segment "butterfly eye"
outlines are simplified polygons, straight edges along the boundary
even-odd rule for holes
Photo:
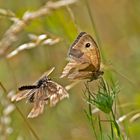
[[[87,48],[88,48],[92,45],[90,43],[86,43],[85,46]]]

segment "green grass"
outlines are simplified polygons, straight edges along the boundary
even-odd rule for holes
[[[88,83],[85,84],[86,88],[85,99],[86,97],[87,102],[89,105],[88,110],[86,112],[88,118],[90,122],[93,129],[93,131],[95,135],[96,139],[106,139],[102,137],[104,132],[102,129],[103,125],[101,118],[100,120],[100,115],[97,115],[95,120],[94,118],[93,120],[93,116],[94,114],[92,113],[93,107],[95,107],[97,108],[106,115],[106,118],[111,118],[108,120],[108,119],[104,121],[108,121],[108,122],[111,127],[111,130],[109,134],[105,134],[107,135],[112,139],[114,139],[114,135],[116,132],[115,139],[120,138],[118,139],[122,139],[122,136],[120,128],[118,123],[117,122],[115,113],[116,109],[116,108],[113,108],[113,103],[114,105],[119,92],[119,88],[118,84],[114,84],[114,82],[113,82],[111,87],[103,78],[101,78],[99,83],[97,93],[96,93],[93,91],[91,91],[89,85],[88,87]],[[97,124],[99,125],[99,130],[97,131],[96,125],[94,127],[94,124]],[[100,133],[101,138],[98,138],[97,133],[99,131],[101,133],[101,135]],[[118,105],[114,106],[116,107]],[[97,120],[97,123],[96,122]]]

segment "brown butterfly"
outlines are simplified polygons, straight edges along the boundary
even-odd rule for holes
[[[101,63],[99,50],[97,45],[93,38],[88,34],[85,32],[81,32],[78,36],[74,42],[71,46],[68,53],[68,63],[65,67],[60,78],[67,77],[70,79],[74,80],[76,79],[80,80],[81,79],[90,79],[91,81],[94,80],[98,79],[100,75],[103,75],[103,71],[100,70],[100,63]]]
[[[69,96],[69,95],[66,90],[66,89],[62,87],[62,86],[48,78],[48,76],[54,69],[54,68],[50,70],[48,74],[44,74],[35,84],[26,86],[23,86],[19,88],[19,91],[23,91],[25,90],[29,92],[25,92],[19,93],[13,96],[11,100],[13,101],[17,101],[21,100],[25,98],[27,98],[30,103],[33,103],[33,107],[31,111],[28,116],[28,118],[31,118],[36,117],[40,114],[43,113],[45,103],[52,107],[53,106],[55,106],[58,102],[64,98],[68,98]]]

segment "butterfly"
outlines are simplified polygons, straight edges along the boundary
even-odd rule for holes
[[[95,80],[99,78],[104,72],[100,70],[100,67],[101,63],[99,50],[97,45],[93,38],[88,34],[85,32],[81,32],[78,36],[74,42],[71,46],[68,52],[68,61],[69,61],[65,67],[60,78],[66,77],[73,80],[78,79],[78,80],[85,79]]]
[[[41,77],[35,84],[26,86],[21,86],[19,89],[19,91],[27,91],[25,92],[19,93],[13,96],[11,100],[14,101],[19,101],[25,98],[29,99],[28,100],[28,102],[33,103],[33,107],[31,111],[28,116],[28,118],[32,118],[36,117],[40,114],[43,113],[44,108],[45,104],[47,104],[51,107],[55,106],[59,101],[65,98],[68,98],[69,96],[69,95],[65,88],[59,84],[51,80],[48,76],[54,69],[53,67],[51,70],[42,76]]]

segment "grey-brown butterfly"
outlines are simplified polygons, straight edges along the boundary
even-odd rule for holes
[[[48,76],[54,69],[53,67],[49,72],[45,73],[39,80],[32,85],[25,86],[21,86],[19,89],[19,91],[25,91],[21,93],[19,93],[13,96],[11,100],[13,101],[17,101],[21,100],[25,98],[27,98],[30,103],[33,103],[33,107],[31,111],[28,116],[28,118],[32,118],[36,117],[40,114],[43,113],[44,108],[45,104],[47,104],[52,107],[56,105],[59,101],[65,98],[68,98],[69,96],[69,95],[64,87],[48,78]]]
[[[68,53],[68,63],[65,67],[60,78],[66,77],[73,80],[78,79],[78,80],[83,79],[90,79],[91,81],[94,80],[98,79],[104,72],[100,70],[100,67],[101,63],[99,50],[97,45],[93,38],[88,34],[85,32],[81,32],[78,36],[74,42],[71,46]]]

